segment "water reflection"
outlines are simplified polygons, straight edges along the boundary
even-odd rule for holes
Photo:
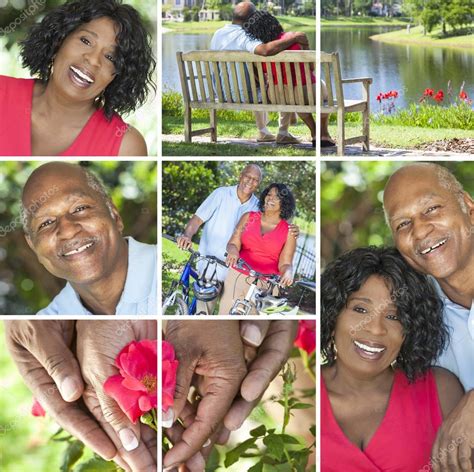
[[[374,79],[371,88],[371,103],[373,111],[377,111],[379,106],[376,100],[376,94],[394,89],[400,93],[396,103],[401,107],[413,102],[418,102],[425,88],[442,89],[446,94],[448,81],[451,81],[453,92],[456,96],[462,83],[465,80],[465,89],[470,97],[474,96],[472,73],[474,69],[474,51],[470,49],[458,49],[440,48],[406,45],[394,45],[371,40],[369,36],[389,31],[394,28],[386,27],[329,28],[323,27],[321,33],[321,49],[326,52],[339,51],[341,58],[342,77],[363,77],[368,76]],[[346,85],[344,90],[348,99],[361,97],[361,85]]]

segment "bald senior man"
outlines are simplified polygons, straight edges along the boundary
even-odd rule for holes
[[[444,319],[450,334],[448,345],[437,361],[437,365],[445,368],[457,375],[466,392],[462,400],[443,423],[432,450],[432,471],[471,471],[474,467],[474,362],[474,201],[451,172],[440,165],[429,163],[414,163],[401,168],[390,177],[384,192],[384,209],[397,249],[413,268],[429,276],[433,282],[443,303]]]
[[[255,39],[251,39],[246,33],[242,26],[256,10],[255,5],[249,1],[239,2],[234,8],[233,11],[232,23],[226,25],[215,32],[211,40],[210,50],[223,50],[244,51],[263,56],[273,56],[285,50],[294,44],[298,43],[307,49],[309,45],[307,37],[305,33],[299,32],[287,33],[284,39],[280,39],[265,43]],[[288,129],[293,120],[296,119],[294,113],[279,113],[279,130],[276,137],[268,130],[267,125],[269,121],[267,112],[258,111],[254,113],[258,130],[257,142],[271,142],[275,141],[279,144],[299,144],[300,140],[289,133]]]
[[[22,218],[26,241],[44,267],[53,275],[67,281],[66,285],[47,307],[39,311],[37,315],[157,315],[156,263],[156,246],[141,243],[130,237],[123,237],[124,225],[118,212],[99,179],[90,171],[78,165],[60,162],[51,162],[38,167],[30,176],[25,185],[22,196]]]

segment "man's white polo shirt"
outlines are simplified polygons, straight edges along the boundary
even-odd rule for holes
[[[157,315],[157,259],[156,246],[142,243],[137,241],[131,237],[127,237],[128,243],[128,269],[124,289],[116,309],[116,315]],[[68,282],[64,288],[47,307],[39,311],[36,315],[56,315],[61,316],[70,315],[75,316],[94,315],[83,306],[79,296]]]
[[[253,54],[255,50],[262,42],[258,40],[252,39],[247,35],[242,26],[233,24],[228,24],[215,32],[211,40],[210,49],[213,50],[229,50],[246,51]]]
[[[438,359],[436,364],[447,369],[456,375],[467,391],[474,389],[474,299],[471,305],[470,309],[461,306],[452,301],[446,296],[437,282],[431,276],[430,278],[434,283],[438,293],[444,305],[443,312],[444,321],[448,328],[449,334],[449,341],[445,350]]]
[[[227,244],[230,239],[235,228],[241,217],[246,213],[252,211],[258,211],[258,198],[254,195],[244,203],[241,203],[237,194],[237,185],[228,187],[221,187],[213,191],[200,206],[195,213],[205,223],[199,246],[199,252],[203,255],[212,255],[223,260]],[[217,278],[222,281],[226,278],[227,268],[217,265]],[[198,266],[200,273],[204,270],[205,265],[201,262]],[[211,276],[211,270],[209,269],[208,275]]]

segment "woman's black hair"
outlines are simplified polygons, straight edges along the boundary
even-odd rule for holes
[[[154,70],[156,65],[150,44],[150,35],[145,28],[137,11],[129,5],[123,5],[121,0],[71,0],[50,11],[41,22],[32,27],[26,39],[20,43],[21,49],[22,65],[30,70],[32,75],[38,75],[41,80],[45,82],[49,80],[53,59],[66,37],[83,24],[102,17],[109,17],[117,26],[117,45],[114,62],[116,73],[114,80],[109,84],[104,93],[104,112],[109,120],[114,112],[121,114],[132,112],[146,101],[149,87],[156,90],[153,78]]]
[[[443,350],[448,338],[448,331],[443,321],[442,304],[431,281],[424,275],[412,269],[395,248],[365,247],[347,252],[328,265],[321,278],[321,351],[329,366],[334,364],[336,357],[333,340],[337,317],[346,306],[350,295],[360,289],[370,276],[377,275],[384,279],[391,293],[391,299],[397,308],[397,314],[403,327],[404,339],[397,361],[397,367],[401,369],[411,381],[424,374]],[[365,321],[361,319],[361,330]]]
[[[260,197],[259,202],[259,207],[260,211],[264,211],[265,203],[265,199],[268,194],[272,188],[276,188],[280,201],[280,217],[286,220],[290,219],[294,214],[296,206],[294,197],[291,191],[285,184],[277,183],[272,183],[264,189]]]
[[[256,11],[244,22],[242,26],[247,35],[254,39],[267,43],[278,39],[280,35],[285,32],[276,17],[265,11]]]

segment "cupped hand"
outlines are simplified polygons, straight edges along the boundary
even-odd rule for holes
[[[107,433],[115,445],[121,457],[133,471],[149,471],[156,470],[156,452],[149,449],[142,439],[142,432],[145,428],[139,422],[133,424],[113,399],[104,392],[103,385],[110,376],[117,374],[115,359],[124,346],[131,342],[146,339],[156,339],[157,335],[156,321],[140,320],[107,321],[90,320],[84,321],[80,320],[76,322],[77,338],[77,354],[86,386],[84,398],[86,404]],[[156,445],[156,435],[153,431],[154,440]]]
[[[177,238],[176,243],[179,248],[183,250],[186,250],[192,247],[192,240],[188,237],[184,235],[182,235]]]
[[[293,277],[292,271],[293,270],[289,269],[282,274],[279,282],[282,287],[287,287],[292,285],[294,280]]]
[[[76,437],[106,460],[110,460],[116,456],[117,449],[107,435],[92,417],[80,407],[76,401],[82,396],[84,385],[79,366],[76,359],[71,350],[74,333],[74,321],[44,320],[15,320],[5,322],[5,334],[6,344],[15,363],[27,386],[49,415],[63,428],[71,434]]]
[[[185,408],[193,377],[197,380],[201,397],[192,421],[182,434],[181,438],[165,456],[163,465],[167,468],[176,467],[184,463],[200,451],[208,439],[217,435],[222,421],[239,390],[246,371],[243,348],[238,321],[230,320],[215,321],[211,320],[179,321],[172,320],[167,323],[166,340],[173,344],[179,364],[177,373],[176,390],[173,409],[175,419],[180,417]]]
[[[238,261],[240,256],[239,255],[239,251],[235,249],[231,248],[227,253],[226,258],[226,264],[230,267],[232,267],[237,264]]]

